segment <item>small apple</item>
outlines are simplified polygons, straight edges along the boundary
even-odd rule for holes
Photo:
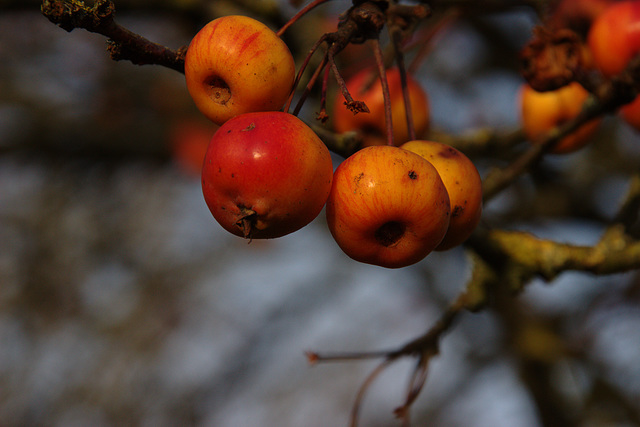
[[[570,84],[553,91],[541,92],[536,91],[527,84],[523,85],[520,92],[520,107],[522,124],[526,135],[530,142],[537,143],[539,138],[555,127],[576,117],[582,109],[582,105],[589,96],[589,92],[576,82]],[[557,154],[561,154],[573,152],[585,146],[595,132],[601,121],[600,119],[595,119],[586,123],[571,134],[562,139],[550,152]]]
[[[451,208],[451,218],[447,233],[436,249],[440,251],[449,249],[459,245],[469,237],[480,221],[482,210],[482,182],[479,174],[475,166],[468,157],[455,148],[443,143],[424,140],[415,140],[406,143],[399,147],[420,155],[431,163],[437,170],[448,192]]]
[[[595,64],[605,76],[612,76],[623,71],[631,59],[640,52],[640,1],[622,1],[613,4],[606,8],[602,14],[595,19],[588,33],[587,40]]]
[[[640,1],[623,1],[611,5],[595,20],[588,35],[588,43],[597,66],[605,76],[609,77],[618,74],[625,69],[632,58],[640,54]],[[620,109],[620,116],[630,125],[640,131],[640,96],[633,101]]]
[[[258,112],[239,115],[223,124],[214,135],[208,147],[202,172],[202,187],[205,200],[215,219],[228,231],[236,235],[250,239],[275,238],[294,232],[311,222],[321,211],[330,192],[333,175],[332,159],[328,149],[310,128],[295,116],[282,112]]]
[[[393,146],[384,145],[363,148],[343,161],[334,172],[334,182],[326,206],[326,215],[329,229],[340,248],[351,258],[361,262],[389,268],[400,268],[420,261],[439,245],[448,230],[450,215],[450,206],[448,193],[437,171],[427,160],[412,152]]]
[[[371,112],[354,114],[344,106],[344,99],[340,93],[337,94],[333,110],[333,124],[336,132],[359,131],[363,134],[364,146],[379,145],[386,144],[386,122],[382,86],[375,70],[371,68],[365,68],[347,81],[347,87],[353,98],[366,104]],[[399,68],[395,67],[387,70],[387,77],[391,101],[394,141],[395,145],[400,145],[409,140],[409,135],[406,117],[405,107]],[[428,129],[429,125],[430,113],[427,95],[418,82],[407,74],[407,82],[414,126],[418,137],[422,136]],[[376,79],[372,82],[372,76]]]
[[[185,77],[188,90],[196,105],[202,113],[216,124],[221,124],[233,117],[243,113],[261,111],[274,111],[282,108],[293,87],[295,75],[295,66],[293,58],[286,44],[269,27],[254,19],[243,16],[232,15],[215,19],[202,28],[191,41],[185,57]]]

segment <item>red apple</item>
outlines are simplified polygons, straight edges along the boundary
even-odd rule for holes
[[[451,217],[449,227],[444,238],[436,248],[436,250],[446,250],[459,245],[469,237],[480,221],[482,210],[482,182],[479,174],[474,164],[468,157],[458,150],[444,143],[422,140],[416,140],[405,143],[400,147],[418,154],[430,162],[437,170],[448,192],[451,208]]]
[[[594,21],[589,31],[587,40],[595,64],[605,76],[611,76],[619,73],[624,70],[630,60],[640,52],[640,1],[622,1],[611,5]]]
[[[185,57],[185,77],[188,90],[199,110],[214,123],[221,124],[233,117],[243,113],[261,111],[272,111],[281,109],[292,89],[295,75],[295,66],[293,58],[287,46],[272,30],[262,23],[249,17],[232,15],[213,20],[200,30],[191,41]]]
[[[327,148],[311,129],[295,116],[282,112],[259,112],[244,114],[231,119],[221,126],[211,140],[205,158],[202,174],[202,187],[205,200],[215,219],[229,232],[250,239],[279,237],[294,232],[311,222],[323,208],[331,188],[333,169],[331,157]]]
[[[624,1],[612,5],[605,10],[603,14],[594,21],[588,36],[588,43],[597,66],[605,76],[612,76],[621,72],[625,69],[632,58],[640,54],[640,2],[634,1]],[[640,130],[640,97],[620,109],[620,115],[626,122],[636,129]]]
[[[536,144],[541,137],[555,127],[576,117],[581,110],[583,104],[590,94],[578,82],[573,82],[568,85],[554,91],[540,92],[536,91],[527,84],[523,85],[520,94],[520,104],[522,125],[529,141]],[[571,134],[562,139],[550,152],[560,154],[574,152],[587,144],[599,125],[601,120],[597,119],[586,123]]]
[[[344,104],[344,99],[340,93],[337,94],[333,111],[333,123],[335,131],[342,132],[355,130],[362,132],[365,146],[386,144],[386,124],[382,86],[378,78],[368,85],[372,76],[377,76],[376,70],[367,67],[347,81],[347,87],[354,100],[363,101],[369,109],[370,113],[359,113],[354,115]],[[404,100],[400,75],[398,68],[387,69],[387,77],[391,101],[394,141],[395,145],[400,145],[409,139]],[[430,115],[427,95],[418,82],[408,74],[408,87],[413,119],[416,134],[419,138],[428,130]]]
[[[349,257],[361,262],[391,268],[404,267],[420,261],[439,245],[445,235],[449,225],[450,205],[447,191],[437,171],[427,160],[412,152],[396,147],[386,145],[368,147],[360,150],[342,162],[335,171],[334,181],[326,207],[328,227],[339,246]]]

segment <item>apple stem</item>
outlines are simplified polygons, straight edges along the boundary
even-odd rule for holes
[[[419,68],[423,61],[433,49],[433,45],[431,42],[435,35],[449,27],[458,19],[461,14],[460,8],[450,8],[442,15],[439,18],[433,25],[425,27],[425,30],[419,32],[417,36],[414,37],[414,41],[411,45],[406,47],[409,49],[418,44],[419,48],[408,67],[408,72],[413,75]]]
[[[394,146],[394,139],[392,117],[392,112],[390,95],[386,72],[386,68],[384,62],[383,53],[378,38],[373,38],[371,41],[376,62],[382,87],[384,101],[387,141],[387,145]]]
[[[353,5],[340,19],[337,31],[323,34],[311,49],[297,75],[290,95],[285,106],[285,113],[289,110],[295,90],[312,56],[322,43],[327,43],[326,62],[323,58],[323,67],[328,62],[342,93],[346,100],[345,105],[355,114],[362,112],[370,112],[364,101],[354,101],[349,92],[335,62],[335,55],[342,51],[350,43],[362,43],[366,40],[378,38],[379,33],[387,21],[385,13],[376,2],[361,2]],[[315,0],[303,9],[275,34],[280,36],[292,23],[313,8],[329,0]],[[323,121],[327,119],[326,111],[322,110],[317,117]],[[314,75],[314,82],[319,75],[320,69]],[[301,102],[304,102],[305,94]]]
[[[327,55],[325,54],[320,64],[316,69],[313,74],[310,78],[295,108],[292,113],[295,116],[297,116],[301,109],[308,96],[311,92],[312,87],[314,86],[320,74],[326,66],[328,62]]]
[[[329,118],[326,112],[326,106],[327,92],[330,73],[330,68],[325,66],[324,69],[325,73],[323,78],[320,102],[320,111],[317,116],[319,120],[323,123]]]
[[[413,120],[412,108],[410,99],[407,78],[407,72],[405,68],[405,64],[403,51],[402,51],[400,30],[394,26],[389,29],[394,46],[395,57],[399,71],[404,102],[408,133],[408,137],[410,141],[415,140],[416,138],[415,126]]]
[[[289,111],[293,98],[296,89],[301,79],[304,72],[309,64],[312,57],[319,47],[324,43],[328,36],[325,34],[319,38],[312,47],[307,55],[304,60],[297,74],[290,94],[285,105],[284,109],[285,113]]]
[[[280,28],[276,33],[277,37],[282,37],[283,33],[292,25],[296,22],[303,16],[310,11],[321,4],[330,1],[328,0],[315,0],[308,4],[302,9]]]
[[[360,112],[364,112],[369,113],[370,111],[364,102],[354,100],[349,92],[345,81],[343,77],[341,76],[334,58],[334,53],[332,49],[328,50],[328,57],[329,63],[337,82],[343,95],[345,99],[345,104],[349,110],[356,114]]]

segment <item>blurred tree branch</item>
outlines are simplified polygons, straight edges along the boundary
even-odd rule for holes
[[[510,284],[510,289],[517,291],[521,290],[529,280],[537,276],[549,282],[563,272],[571,270],[588,272],[598,275],[620,273],[640,268],[640,241],[632,239],[624,233],[624,226],[617,224],[607,229],[598,243],[593,246],[581,246],[562,243],[538,238],[529,233],[517,231],[493,230],[479,233],[470,243],[500,274],[500,278]]]
[[[520,292],[534,277],[540,277],[549,282],[565,271],[581,271],[601,275],[621,273],[640,268],[640,241],[635,237],[635,228],[640,218],[640,175],[635,175],[631,180],[627,195],[614,222],[606,229],[598,242],[592,246],[573,245],[539,238],[527,232],[500,230],[479,230],[467,241],[467,245],[474,251],[474,273],[467,287],[467,294],[472,290],[476,290],[471,294],[476,296],[469,305],[469,309],[474,310],[487,303],[488,287],[503,287],[513,292]]]
[[[535,141],[531,148],[525,152],[506,168],[500,170],[496,169],[490,172],[483,182],[483,193],[485,201],[490,199],[507,187],[518,177],[538,161],[563,138],[570,134],[589,121],[605,115],[615,113],[618,108],[632,101],[639,94],[638,83],[640,79],[640,56],[632,60],[624,72],[610,80],[603,81],[595,88],[592,96],[586,100],[579,115],[548,132],[540,141]]]

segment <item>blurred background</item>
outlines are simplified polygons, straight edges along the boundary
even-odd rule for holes
[[[321,214],[311,225],[282,239],[246,242],[219,228],[203,202],[197,164],[215,127],[199,116],[187,93],[183,74],[158,66],[138,66],[109,59],[105,37],[77,29],[68,33],[41,16],[38,1],[0,1],[0,426],[292,426],[321,427],[346,425],[356,392],[376,361],[308,365],[304,351],[363,351],[395,348],[426,331],[463,288],[472,271],[464,248],[434,254],[410,268],[391,270],[360,264],[347,258],[333,241]],[[440,355],[433,359],[425,388],[413,407],[414,426],[533,427],[543,425],[620,426],[640,425],[640,280],[636,272],[603,277],[567,272],[551,283],[535,280],[510,305],[510,314],[493,310],[464,314],[442,341]],[[483,226],[530,231],[543,238],[594,245],[626,193],[629,173],[640,165],[639,135],[614,117],[608,117],[589,148],[567,157],[550,157],[485,207]],[[430,96],[433,129],[457,136],[485,127],[509,132],[520,125],[515,99],[523,79],[518,75],[516,57],[538,19],[531,9],[513,8],[506,12],[473,16],[450,25],[434,41],[432,51],[417,75]],[[295,13],[293,5],[264,2],[157,1],[116,0],[117,21],[134,32],[174,49],[184,46],[204,23],[221,14],[252,14],[276,29]],[[402,403],[414,360],[398,361],[373,384],[362,409],[361,426],[397,426],[392,410]],[[291,28],[287,38],[299,64],[315,39],[350,5],[344,0],[324,6]],[[505,165],[508,159],[495,153],[473,157],[483,176],[489,167]],[[318,100],[310,99],[307,111],[311,119]]]

